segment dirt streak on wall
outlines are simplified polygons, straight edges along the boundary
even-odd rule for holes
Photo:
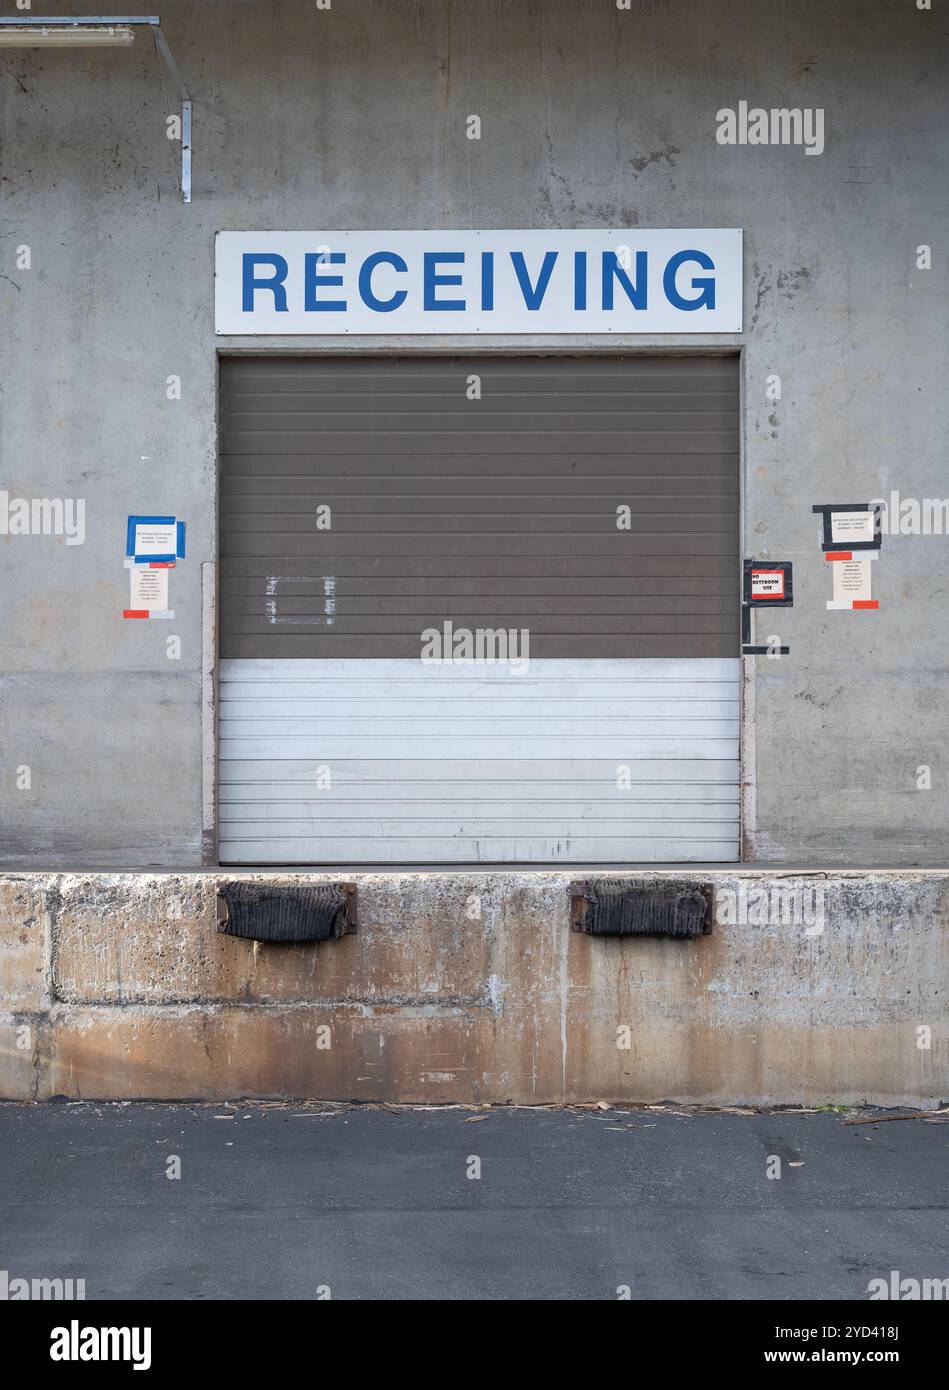
[[[216,930],[216,874],[8,874],[0,882],[0,1098],[221,1098],[246,1096],[400,1101],[554,1103],[595,1100],[936,1105],[949,1095],[949,1012],[946,1001],[949,871],[796,874],[714,871],[680,875],[713,888],[716,919],[711,934],[694,940],[592,938],[570,930],[566,872],[513,871],[358,874],[359,931],[327,945],[265,945],[224,936]],[[334,875],[288,874],[235,876],[289,883],[331,881]],[[785,920],[787,903],[821,904],[819,919]]]

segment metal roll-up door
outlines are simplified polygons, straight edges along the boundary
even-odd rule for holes
[[[221,360],[219,854],[224,863],[733,861],[738,857],[739,741],[739,364],[736,357],[474,358],[238,358]],[[451,658],[460,633],[527,633],[527,639],[513,637],[507,662],[420,660],[449,624],[441,653]]]

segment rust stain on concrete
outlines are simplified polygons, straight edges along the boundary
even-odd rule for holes
[[[513,871],[359,874],[359,933],[329,944],[277,946],[224,937],[216,931],[215,873],[11,874],[0,877],[0,1094],[4,1098],[293,1098],[521,1104],[664,1100],[713,1104],[825,1103],[933,1106],[949,1097],[949,1014],[946,1001],[949,871],[793,874],[752,870],[682,873],[736,900],[740,888],[822,890],[825,921],[813,935],[802,922],[719,920],[710,935],[687,941],[648,938],[596,939],[569,930],[568,872]],[[335,881],[336,874],[248,874],[269,881]],[[468,915],[473,894],[482,900],[480,918]]]

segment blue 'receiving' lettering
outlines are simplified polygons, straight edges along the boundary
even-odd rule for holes
[[[440,275],[436,273],[436,265],[441,261],[448,263],[459,264],[464,262],[465,252],[425,252],[423,256],[424,272],[424,311],[463,311],[466,307],[466,300],[437,300],[436,295],[436,288],[441,285],[459,285],[463,282],[461,275]]]
[[[529,268],[523,250],[510,250],[498,267],[494,250],[472,253],[470,260],[464,250],[426,250],[412,266],[396,251],[382,249],[373,252],[346,271],[347,254],[325,250],[303,254],[302,307],[306,313],[346,313],[356,298],[374,314],[390,314],[420,297],[424,313],[466,312],[468,297],[447,298],[448,287],[464,287],[482,313],[495,310],[496,289],[502,294],[502,307],[509,308],[518,295],[529,313],[544,307],[582,313],[586,311],[643,312],[649,308],[650,285],[675,311],[716,310],[715,262],[705,251],[687,247],[668,256],[660,274],[656,265],[650,282],[650,252],[636,250],[631,273],[614,250],[601,251],[598,277],[586,249],[563,253],[547,249],[537,269]],[[272,252],[243,252],[241,264],[241,307],[245,314],[268,308],[279,314],[289,313],[287,281],[290,271],[286,257]],[[710,274],[682,276],[688,283],[679,288],[679,272],[689,264]],[[506,278],[497,279],[509,259]],[[345,291],[338,297],[329,296],[332,289]]]
[[[482,311],[492,311],[494,307],[494,252],[483,252],[481,257],[482,265],[482,284],[481,305]]]
[[[304,259],[304,311],[309,312],[345,312],[347,305],[345,300],[318,300],[317,289],[321,286],[340,286],[344,283],[342,275],[320,275],[316,273],[316,266],[326,264],[344,264],[346,259],[345,253],[306,253]]]
[[[636,252],[635,285],[631,282],[616,253],[609,251],[602,254],[602,303],[604,309],[611,310],[614,306],[614,281],[618,279],[634,309],[643,310],[647,309],[647,253],[642,251]]]
[[[288,312],[287,297],[284,284],[289,268],[286,259],[278,254],[264,253],[244,253],[242,265],[242,312],[254,312],[254,293],[256,289],[270,289],[274,297],[274,309],[278,312]],[[268,265],[275,271],[272,277],[265,279],[258,279],[255,273],[257,265]]]
[[[715,280],[710,278],[692,276],[692,288],[700,288],[702,293],[694,299],[687,299],[680,295],[676,285],[676,275],[680,267],[687,261],[692,261],[703,269],[714,270],[714,263],[708,255],[698,250],[683,250],[670,257],[663,274],[663,287],[666,297],[674,307],[686,311],[691,311],[706,307],[712,311],[715,307]]]
[[[574,257],[574,308],[578,311],[586,310],[587,305],[587,253],[583,251],[576,251]]]
[[[536,285],[531,285],[523,251],[511,251],[510,256],[526,307],[530,312],[540,309],[558,254],[553,251],[546,252],[538,277]]]
[[[359,291],[361,299],[372,310],[383,313],[397,309],[407,298],[407,290],[398,290],[387,300],[378,299],[373,292],[371,282],[373,272],[378,264],[388,264],[401,273],[406,273],[408,268],[403,258],[392,252],[380,251],[366,258],[359,271]]]

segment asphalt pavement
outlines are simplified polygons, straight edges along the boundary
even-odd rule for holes
[[[0,1278],[83,1278],[86,1299],[556,1299],[866,1299],[873,1278],[949,1278],[949,1119],[886,1120],[891,1112],[730,1114],[693,1112],[679,1107],[628,1110],[428,1109],[288,1105],[102,1104],[0,1105]],[[847,1124],[875,1113],[876,1123]]]

